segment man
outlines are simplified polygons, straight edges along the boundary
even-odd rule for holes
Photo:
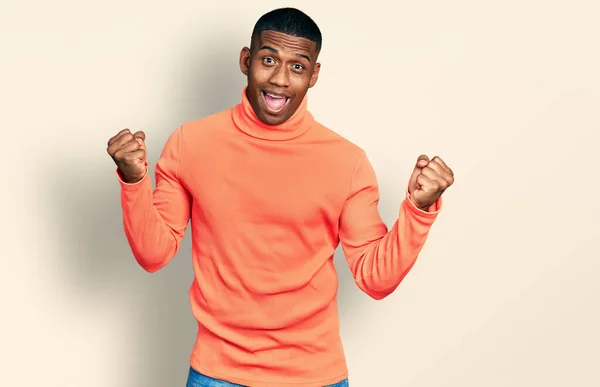
[[[263,387],[348,386],[348,373],[339,332],[336,296],[338,283],[332,255],[340,242],[357,286],[374,299],[382,299],[394,291],[413,265],[441,208],[441,195],[453,182],[453,171],[438,157],[419,156],[393,226],[389,231],[378,214],[379,193],[375,173],[363,149],[318,123],[307,109],[306,92],[318,82],[321,33],[314,21],[298,9],[282,8],[263,15],[255,25],[250,46],[241,49],[240,68],[248,81],[238,106],[180,126],[170,136],[155,167],[156,187],[153,191],[148,171],[144,133],[122,130],[108,141],[108,152],[117,164],[125,231],[135,259],[146,270],[153,273],[167,264],[178,251],[186,226],[191,218],[194,279],[189,291],[192,313],[199,323],[196,342],[191,355],[188,386],[235,385]]]

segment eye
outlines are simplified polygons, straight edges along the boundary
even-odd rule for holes
[[[297,63],[293,65],[293,69],[296,71],[300,71],[304,69],[304,66],[298,63]]]
[[[263,63],[267,65],[271,65],[275,64],[275,60],[271,57],[264,57],[263,59]]]

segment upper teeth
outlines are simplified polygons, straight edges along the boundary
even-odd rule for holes
[[[280,96],[269,93],[266,94],[274,98],[285,98],[284,96]]]

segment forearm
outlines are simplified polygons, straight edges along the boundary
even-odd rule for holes
[[[438,211],[437,204],[433,206],[427,212],[416,208],[407,197],[402,204],[396,221],[391,229],[380,238],[372,241],[356,251],[350,267],[356,282],[360,289],[374,299],[382,299],[392,293],[399,285],[414,265],[426,241],[429,231]]]
[[[149,272],[155,272],[167,264],[177,253],[180,241],[183,236],[179,230],[184,229],[186,225],[180,225],[176,228],[170,225],[163,217],[157,207],[157,201],[153,193],[151,181],[147,174],[142,180],[133,184],[122,184],[121,201],[124,231],[135,259],[143,269]]]

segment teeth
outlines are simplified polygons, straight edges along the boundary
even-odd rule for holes
[[[283,96],[279,96],[269,93],[265,93],[269,96],[270,96],[274,98],[286,98]]]

